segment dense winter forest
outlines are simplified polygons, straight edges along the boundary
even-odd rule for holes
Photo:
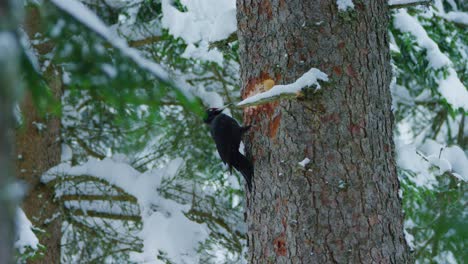
[[[6,0],[0,2],[0,263],[415,263],[465,263],[468,258],[466,244],[468,237],[468,117],[468,1],[458,0],[236,0],[151,0]],[[222,163],[208,126],[204,122],[206,108],[225,107],[224,113],[251,127],[245,134],[240,149],[254,165],[253,188],[249,191],[241,174]]]

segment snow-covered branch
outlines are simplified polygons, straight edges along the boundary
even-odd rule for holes
[[[293,83],[285,85],[275,85],[266,91],[256,94],[245,99],[237,104],[237,107],[246,107],[251,106],[258,105],[281,99],[290,98],[294,98],[298,96],[304,88],[313,87],[316,89],[320,89],[320,85],[318,81],[328,81],[328,76],[324,73],[316,68],[312,68]]]
[[[115,48],[135,62],[139,66],[155,75],[159,80],[168,81],[169,79],[167,72],[159,65],[141,56],[138,51],[129,47],[125,40],[119,37],[108,27],[89,9],[81,3],[75,0],[62,1],[60,0],[51,0],[52,3],[58,8],[66,12],[76,20],[91,30],[110,43]]]
[[[388,4],[391,9],[404,8],[420,5],[430,5],[432,2],[432,0],[389,0]]]
[[[159,190],[164,179],[169,179],[175,176],[183,163],[183,159],[176,159],[172,161],[165,167],[152,170],[142,173],[123,161],[121,156],[115,156],[114,159],[108,158],[101,160],[91,158],[86,163],[74,166],[64,163],[52,168],[41,177],[42,183],[55,184],[56,197],[65,198],[64,205],[73,216],[97,218],[113,221],[141,221],[142,227],[136,235],[142,242],[143,252],[138,252],[132,249],[131,262],[148,262],[155,261],[159,251],[165,252],[178,263],[189,262],[185,260],[196,253],[196,248],[200,242],[204,241],[209,233],[206,225],[191,221],[185,214],[190,210],[190,206],[178,203],[163,197]],[[84,199],[74,200],[77,195],[84,195]],[[99,185],[109,186],[113,188],[103,188]],[[91,181],[95,184],[89,185],[85,184]],[[101,197],[105,195],[109,196],[109,199]],[[73,222],[74,226],[80,222]],[[125,205],[119,208],[120,203]],[[112,199],[118,197],[117,201]],[[90,198],[97,198],[97,201]]]
[[[170,85],[176,88],[188,98],[192,99],[192,95],[183,81],[169,77],[169,74],[164,70],[162,66],[142,56],[137,49],[131,48],[125,40],[117,35],[114,30],[104,24],[99,17],[98,17],[88,8],[80,2],[76,0],[69,0],[65,1],[59,0],[50,0],[54,5],[68,14],[80,23],[104,39],[113,47],[120,51],[125,56],[132,60],[137,65],[142,69],[154,75],[159,81]]]
[[[426,31],[416,18],[408,14],[407,10],[399,10],[394,16],[394,26],[402,32],[407,32],[414,36],[418,45],[422,48],[427,49],[426,58],[429,63],[429,67],[435,70],[443,68],[447,68],[447,75],[437,79],[439,92],[447,101],[450,104],[455,108],[463,108],[466,112],[468,109],[468,93],[467,89],[461,81],[453,67],[453,64],[449,57],[440,50],[438,45],[430,38]]]
[[[468,27],[468,13],[464,12],[455,11],[451,11],[443,15],[444,19],[446,19],[446,20],[454,23],[459,26],[466,27]]]

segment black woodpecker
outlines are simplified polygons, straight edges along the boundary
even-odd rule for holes
[[[232,174],[232,167],[233,167],[242,174],[246,181],[250,192],[252,187],[253,165],[243,154],[239,153],[239,148],[242,136],[251,126],[241,127],[236,120],[221,112],[225,109],[213,108],[209,108],[207,111],[207,116],[203,121],[210,126],[211,135],[215,142],[219,154],[224,164],[228,164],[230,172]]]

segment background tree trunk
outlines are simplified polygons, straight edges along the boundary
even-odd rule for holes
[[[249,262],[254,263],[408,263],[409,257],[403,233],[401,200],[398,196],[399,184],[394,160],[393,123],[389,85],[391,78],[390,58],[387,31],[389,20],[387,0],[354,1],[355,9],[349,12],[339,12],[335,0],[310,1],[306,0],[237,0],[239,46],[243,98],[259,92],[263,80],[272,79],[277,83],[291,83],[312,67],[318,68],[329,75],[330,81],[317,93],[303,100],[286,100],[244,109],[244,122],[253,125],[246,138],[246,150],[253,157],[255,169],[253,194],[248,199],[247,220],[248,224]],[[304,168],[297,163],[308,157],[312,161]]]
[[[18,40],[13,32],[19,22],[18,6],[15,6],[13,1],[0,1],[0,263],[13,263],[13,245],[15,237],[15,222],[17,203],[17,199],[20,195],[11,189],[14,182],[14,170],[12,157],[13,151],[12,137],[13,121],[13,109],[15,98],[15,90],[19,81],[19,73],[18,69],[19,63],[19,53]]]
[[[43,173],[60,162],[61,152],[60,129],[60,118],[50,115],[43,116],[39,114],[30,93],[27,93],[20,107],[23,119],[23,126],[19,128],[16,134],[17,167],[18,177],[23,180],[28,184],[28,191],[22,205],[23,209],[33,225],[45,231],[43,234],[38,234],[39,242],[46,247],[45,256],[34,261],[34,263],[60,263],[61,219],[59,215],[59,210],[58,203],[53,201],[54,193],[54,189],[41,183],[40,178]],[[56,99],[60,100],[62,89],[61,76],[57,68],[51,63],[45,70],[44,74],[47,83]],[[31,40],[37,32],[41,32],[41,21],[39,11],[35,8],[30,8],[26,15],[25,28]],[[53,46],[49,43],[43,43],[33,47],[41,54],[46,54],[52,51]]]

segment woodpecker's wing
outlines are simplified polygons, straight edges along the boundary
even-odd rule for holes
[[[228,163],[229,166],[232,167],[232,158],[234,154],[238,151],[240,143],[241,135],[241,130],[239,124],[232,118],[224,114],[220,114],[213,120],[211,128],[211,133],[216,144],[218,152],[220,156],[224,163]]]

